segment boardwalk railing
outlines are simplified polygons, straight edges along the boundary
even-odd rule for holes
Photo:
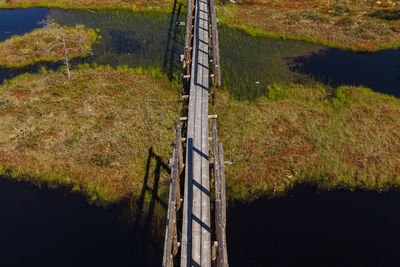
[[[170,185],[169,198],[165,239],[164,245],[163,262],[162,267],[173,267],[173,257],[177,255],[180,244],[178,241],[177,230],[177,212],[181,205],[180,189],[180,185],[179,176],[183,169],[182,143],[181,132],[181,125],[179,122],[176,131],[176,140],[174,146],[173,155],[171,163],[171,174]]]
[[[188,0],[187,15],[186,29],[185,42],[185,49],[183,65],[186,70],[186,78],[189,78],[191,73],[191,63],[192,61],[191,56],[192,48],[193,32],[194,24],[193,26],[194,14],[194,0]]]
[[[225,178],[225,164],[223,152],[223,147],[222,143],[218,143],[217,127],[217,123],[216,119],[212,119],[211,125],[212,131],[213,157],[214,156],[213,168],[214,172],[215,194],[215,220],[216,236],[217,242],[213,246],[213,254],[216,253],[215,261],[218,267],[225,267],[229,266],[228,263],[227,251],[226,232],[226,201]]]
[[[218,89],[221,85],[221,77],[220,62],[219,41],[218,27],[217,26],[218,22],[216,16],[215,0],[209,0],[210,2],[209,8],[210,10],[211,31],[212,47],[212,51],[213,73],[213,86],[214,88],[213,101],[214,103],[217,95]]]

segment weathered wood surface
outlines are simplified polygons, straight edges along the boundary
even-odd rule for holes
[[[226,236],[226,207],[225,184],[225,178],[223,148],[222,143],[218,143],[217,121],[214,118],[211,123],[212,134],[213,152],[213,158],[214,156],[213,165],[214,172],[215,194],[215,222],[217,242],[216,241],[217,246],[216,251],[217,249],[216,262],[218,267],[227,267],[228,265],[227,251]]]
[[[218,256],[220,256],[219,263],[220,261],[220,265],[217,266],[220,267],[227,267],[229,266],[228,261],[227,244],[226,235],[226,190],[225,169],[224,152],[222,143],[219,143],[218,151],[219,153],[219,158],[220,164],[219,162],[220,174],[220,187],[221,213],[221,227],[218,231],[222,233],[221,236],[221,240],[217,240],[221,245],[222,249],[220,252],[224,254]]]
[[[193,23],[194,18],[193,14],[195,7],[195,1],[193,0],[188,0],[187,13],[186,31],[185,40],[185,55],[184,53],[185,62],[184,66],[186,67],[186,74],[190,76],[191,68],[191,61],[192,43],[193,35],[192,37]]]
[[[181,126],[179,122],[176,131],[176,139],[174,147],[171,168],[171,177],[170,182],[169,201],[167,215],[167,221],[165,237],[163,259],[163,267],[173,267],[173,258],[178,252],[178,246],[179,248],[177,233],[177,221],[176,217],[177,207],[177,201],[180,202],[179,177],[179,143],[181,139]]]
[[[187,128],[187,146],[185,176],[184,208],[183,215],[181,259],[181,266],[211,266],[211,241],[210,218],[210,196],[209,173],[208,108],[209,86],[209,56],[208,52],[209,46],[208,40],[209,36],[208,3],[204,0],[195,0],[193,43],[190,88]]]

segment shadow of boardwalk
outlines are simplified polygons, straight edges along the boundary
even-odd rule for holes
[[[341,266],[399,266],[398,254],[400,235],[400,215],[399,211],[400,197],[400,192],[389,192],[383,193],[359,191],[322,191],[310,186],[298,186],[286,197],[275,199],[263,199],[255,201],[251,204],[238,206],[228,211],[227,232],[230,266],[283,266],[332,267]]]
[[[170,169],[168,165],[163,162],[162,158],[155,154],[153,148],[149,148],[146,166],[146,171],[143,182],[143,186],[141,192],[137,205],[135,221],[135,229],[141,232],[140,245],[137,250],[133,252],[133,257],[139,259],[147,260],[149,258],[142,255],[147,255],[153,258],[158,258],[160,265],[163,251],[163,239],[162,239],[164,231],[164,222],[154,221],[155,212],[160,212],[159,208],[166,213],[168,206],[166,202],[159,197],[159,184],[162,170],[163,170],[170,174]],[[149,266],[146,261],[140,262],[141,266]],[[152,175],[154,179],[150,179]],[[160,220],[164,218],[156,218]],[[151,235],[151,239],[147,238]]]
[[[159,266],[159,261],[155,263],[145,259],[145,254],[132,258],[132,251],[137,251],[143,244],[138,242],[143,230],[129,226],[131,222],[127,217],[121,218],[121,207],[110,207],[106,209],[89,205],[86,198],[77,194],[71,194],[67,189],[50,189],[44,186],[39,187],[26,182],[20,182],[0,175],[0,208],[1,218],[0,223],[1,249],[0,265],[9,267],[18,266],[38,266],[42,267],[53,266],[70,267],[109,266],[128,267],[137,266]],[[148,262],[148,265],[142,265],[141,262]],[[143,238],[151,239],[151,235]],[[129,227],[121,227],[126,224]]]

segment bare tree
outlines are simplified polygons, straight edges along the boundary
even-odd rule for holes
[[[91,54],[92,50],[85,46],[85,42],[79,34],[73,35],[75,34],[66,35],[66,32],[52,19],[48,15],[47,19],[38,23],[44,25],[44,28],[48,34],[52,37],[50,44],[42,47],[45,53],[49,53],[55,55],[59,55],[59,49],[61,49],[65,66],[66,66],[68,80],[71,76],[70,69],[70,56],[69,58],[70,53],[80,53]]]

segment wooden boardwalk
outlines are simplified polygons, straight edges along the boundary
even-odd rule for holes
[[[210,192],[209,169],[209,138],[208,116],[209,84],[210,83],[209,70],[209,36],[208,3],[204,0],[196,0],[195,6],[192,61],[191,72],[188,115],[187,134],[186,166],[185,173],[184,201],[182,234],[181,251],[181,267],[190,266],[211,266],[211,243],[210,210]]]
[[[182,153],[181,125],[178,124],[176,139],[171,167],[171,183],[164,251],[163,266],[173,267],[173,258],[176,254],[180,245],[180,267],[198,266],[211,267],[212,261],[216,262],[218,267],[228,266],[227,257],[225,231],[226,210],[225,199],[225,181],[222,143],[218,144],[216,128],[216,117],[208,115],[211,76],[213,77],[214,91],[220,83],[218,37],[214,0],[188,0],[188,13],[186,25],[186,37],[185,54],[182,58],[186,69],[185,78],[190,82],[189,91],[187,116],[182,120],[187,121],[186,130],[186,154],[184,167],[185,171],[182,220],[181,242],[177,242],[177,211],[180,205],[179,180],[179,170],[183,169],[183,165],[178,159]],[[209,122],[210,117],[213,118],[213,141],[215,188],[216,199],[215,206],[216,215],[214,216],[216,229],[215,234],[217,241],[212,244],[213,236],[211,218],[211,206],[209,141],[210,137]],[[213,63],[212,67],[213,75],[210,75],[210,58]],[[212,56],[210,56],[210,45],[212,44]]]

